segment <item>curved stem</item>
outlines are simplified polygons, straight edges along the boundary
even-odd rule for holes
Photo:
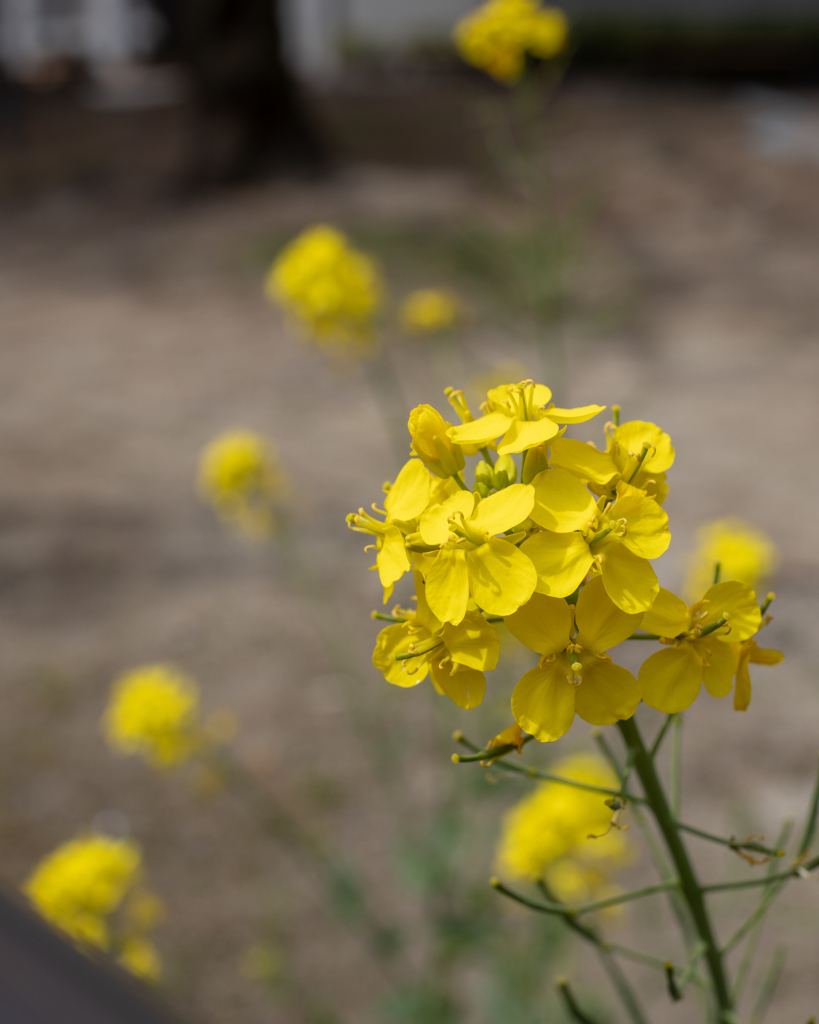
[[[721,1017],[731,1013],[732,1001],[720,951],[715,938],[701,888],[682,840],[652,759],[644,744],[634,718],[618,723],[618,727],[632,756],[634,767],[641,781],[645,795],[678,873],[680,890],[687,904],[698,934],[705,947],[705,958],[712,981],[716,1001]]]

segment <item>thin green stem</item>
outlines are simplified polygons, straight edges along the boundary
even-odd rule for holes
[[[687,853],[649,752],[645,746],[634,718],[617,723],[626,744],[633,756],[634,766],[642,784],[648,802],[678,873],[680,889],[688,906],[700,939],[705,945],[705,957],[713,985],[717,1006],[721,1014],[731,1010],[732,1006],[729,988],[720,952],[715,938],[702,891]]]
[[[766,596],[765,600],[761,606],[760,610],[762,615],[764,616],[773,600],[775,599],[775,592],[769,592]]]
[[[682,736],[683,720],[682,715],[676,714],[672,727],[672,743],[670,784],[671,796],[671,812],[675,820],[679,819],[681,809],[682,773]]]
[[[719,619],[703,628],[699,635],[700,638],[707,636],[714,632],[718,629],[727,624],[728,619],[724,617],[720,617]]]
[[[761,886],[765,886],[774,881],[805,877],[815,868],[819,865],[819,857],[804,865],[795,867],[788,871],[774,874],[767,878],[760,878],[741,881],[710,884],[702,887],[703,892],[712,892],[727,891],[736,889],[751,888]]]
[[[479,449],[480,453],[489,466],[494,468],[494,462],[491,456],[490,452],[488,448],[485,446]]]
[[[559,978],[556,982],[557,990],[564,1002],[571,1017],[580,1024],[598,1024],[595,1020],[589,1017],[581,1010],[569,988],[567,979],[563,978]]]
[[[718,584],[720,580],[721,568],[721,562],[717,561],[714,568],[713,585]]]
[[[493,878],[491,883],[495,889],[512,899],[535,910],[557,916],[566,916],[574,918],[588,913],[635,900],[677,887],[679,883],[677,879],[662,882],[597,900],[573,905],[558,903],[543,903],[531,899],[510,889],[497,878]]]
[[[371,614],[371,618],[375,620],[385,621],[393,623],[401,623],[407,620],[398,618],[394,616],[385,614],[374,610]]]
[[[673,723],[676,716],[673,714],[667,716],[651,748],[650,753],[651,758],[654,759],[670,727]]]
[[[770,965],[763,978],[759,994],[751,1018],[750,1024],[762,1024],[773,997],[777,985],[780,979],[786,956],[786,948],[781,945],[775,947]]]
[[[736,851],[747,850],[760,853],[772,858],[779,858],[784,856],[784,850],[771,848],[752,840],[738,842],[732,837],[727,839],[678,821],[678,828],[699,838],[726,846]]]
[[[798,856],[803,856],[809,849],[813,840],[817,825],[817,819],[819,816],[819,771],[815,781],[810,807],[801,841],[798,850]]]
[[[647,457],[650,450],[654,447],[644,442],[638,462],[627,483],[631,483],[639,472],[643,465]]]

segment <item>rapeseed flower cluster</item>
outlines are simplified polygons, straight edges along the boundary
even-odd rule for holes
[[[625,831],[612,825],[613,813],[604,795],[552,782],[542,782],[506,814],[496,854],[497,868],[504,877],[544,882],[555,896],[563,902],[574,903],[607,897],[619,891],[612,881],[612,871],[635,861],[635,850]],[[611,768],[600,758],[591,754],[575,754],[550,767],[555,774],[584,784],[608,788],[617,787],[618,782]]]
[[[413,578],[415,607],[396,606],[391,614],[373,613],[391,623],[379,634],[373,661],[390,683],[408,688],[428,677],[436,690],[467,710],[480,704],[500,653],[499,624],[538,659],[519,680],[510,699],[517,726],[540,741],[554,741],[568,732],[576,716],[599,727],[632,717],[641,700],[663,712],[678,712],[692,704],[703,684],[713,697],[727,696],[736,681],[735,708],[744,709],[750,699],[749,663],[774,664],[782,655],[758,647],[754,638],[767,620],[750,584],[730,578],[707,588],[691,606],[659,585],[652,563],[666,551],[671,536],[664,504],[675,453],[669,436],[656,424],[638,420],[620,423],[616,406],[601,448],[566,436],[569,427],[596,418],[606,406],[557,407],[547,387],[528,380],[490,388],[476,416],[460,390],[445,390],[459,423],[454,425],[430,404],[412,409],[408,424],[412,454],[392,484],[386,484],[383,507],[348,515],[350,529],[369,535],[386,604],[404,576]],[[637,676],[615,661],[610,651],[634,635],[656,641],[661,648],[647,658]]]
[[[405,299],[399,311],[399,319],[404,330],[411,335],[427,336],[445,333],[454,329],[462,317],[461,305],[456,295],[448,290],[428,288],[416,290]]]
[[[371,258],[353,248],[343,233],[327,225],[316,225],[305,230],[286,246],[270,268],[266,283],[266,292],[269,298],[280,305],[293,320],[303,336],[324,348],[341,354],[359,355],[372,348],[374,320],[382,305],[383,287],[379,271]]]
[[[196,682],[168,664],[144,665],[123,675],[114,684],[109,702],[103,717],[103,728],[109,745],[119,753],[140,755],[155,768],[170,768],[187,760],[207,743],[206,734],[199,719],[199,692]]]
[[[289,492],[287,478],[278,461],[272,443],[260,435],[246,430],[231,430],[220,435],[210,442],[202,452],[199,471],[199,490],[202,497],[211,504],[222,522],[248,536],[258,539],[265,539],[275,532],[277,507]]]
[[[146,932],[156,924],[163,912],[161,902],[144,888],[142,856],[139,846],[130,840],[90,834],[78,837],[61,845],[40,862],[23,885],[23,890],[38,911],[52,924],[66,933],[80,945],[113,953],[124,967],[138,976],[151,980],[158,978],[161,967],[159,955],[155,947],[146,937]]]
[[[562,10],[556,7],[543,7],[535,0],[490,0],[475,11],[461,20],[455,28],[455,40],[457,48],[464,61],[483,70],[500,82],[513,84],[520,79],[525,69],[526,54],[542,59],[553,59],[565,49],[568,41],[568,22]]]

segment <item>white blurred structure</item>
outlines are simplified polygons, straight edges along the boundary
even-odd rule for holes
[[[26,77],[52,58],[77,58],[85,60],[93,67],[126,62],[151,51],[159,29],[155,15],[146,0],[0,0],[0,59],[7,70],[14,76]]]

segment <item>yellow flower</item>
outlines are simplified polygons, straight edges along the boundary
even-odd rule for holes
[[[110,700],[103,718],[103,725],[109,745],[123,754],[141,754],[153,767],[166,768],[185,761],[202,746],[203,736],[198,718],[198,688],[195,682],[169,665],[155,664],[140,667],[122,676],[115,682]]]
[[[644,703],[662,712],[673,713],[683,711],[694,702],[703,683],[712,697],[722,698],[730,692],[737,665],[736,645],[750,639],[760,628],[761,614],[754,591],[744,584],[734,581],[728,581],[711,586],[701,599],[689,608],[679,597],[662,588],[653,606],[643,619],[642,629],[659,636],[666,647],[647,658],[639,671]],[[726,624],[713,628],[724,619]],[[750,700],[750,679],[747,693]]]
[[[471,492],[457,491],[442,503],[430,507],[421,517],[419,525],[420,538],[432,552],[420,561],[426,582],[426,597],[433,614],[441,621],[456,625],[464,619],[471,599],[480,608],[492,614],[507,615],[515,611],[531,597],[537,581],[537,574],[531,561],[513,542],[514,538],[497,536],[513,529],[526,520],[534,504],[534,490],[530,485],[513,484],[483,499]]]
[[[754,588],[760,585],[776,567],[777,557],[777,548],[766,534],[740,519],[727,518],[705,524],[698,532],[698,545],[689,562],[685,587],[686,593],[693,596],[699,593],[713,581],[716,564],[720,564],[720,578],[724,580],[736,580]]]
[[[416,407],[411,411],[408,426],[412,441],[412,448],[429,469],[438,477],[445,478],[457,475],[464,467],[465,463],[463,450],[450,440],[451,426],[434,407],[426,404]]]
[[[606,804],[604,795],[550,782],[543,782],[530,794],[517,803],[505,817],[496,856],[499,872],[512,879],[544,880],[560,900],[573,903],[603,897],[616,891],[610,881],[612,869],[632,863],[635,858],[633,847],[624,831],[610,827],[613,812]],[[562,777],[600,787],[617,788],[617,781],[611,768],[600,758],[590,754],[576,754],[559,762],[550,769]]]
[[[422,335],[431,335],[453,330],[461,317],[461,308],[457,296],[447,290],[439,289],[421,289],[413,292],[406,298],[399,312],[399,318],[404,328],[408,333]]]
[[[630,421],[616,427],[608,433],[608,448],[606,452],[574,439],[560,437],[550,443],[549,462],[551,466],[571,472],[585,482],[595,494],[611,499],[615,498],[617,485],[621,481],[642,490],[659,504],[663,503],[667,495],[666,472],[674,462],[675,453],[669,436],[654,424],[642,421]]]
[[[615,606],[606,593],[601,578],[595,577],[581,591],[575,609],[564,600],[536,594],[517,612],[504,619],[509,630],[521,643],[541,656],[537,667],[527,672],[516,685],[512,698],[512,711],[520,727],[543,742],[559,739],[570,729],[576,714],[593,725],[608,725],[631,717],[640,701],[641,691],[636,678],[627,670],[613,663],[606,651],[626,639],[642,621],[642,614],[627,614]]]
[[[731,644],[736,660],[736,665],[734,699],[734,709],[740,711],[746,710],[750,703],[752,690],[749,667],[749,663],[769,665],[777,664],[784,660],[784,654],[778,650],[759,648],[754,639],[749,639],[740,644]]]
[[[221,520],[250,536],[261,538],[269,537],[275,526],[274,506],[286,494],[288,487],[286,478],[278,463],[271,443],[258,434],[243,430],[233,430],[222,434],[208,444],[201,455],[199,475],[199,489],[203,497],[212,504]]]
[[[401,470],[393,484],[387,490],[384,510],[380,510],[373,504],[373,511],[385,516],[384,521],[378,520],[360,507],[358,514],[352,513],[347,516],[348,527],[356,532],[368,533],[375,537],[376,567],[384,592],[384,604],[390,598],[396,582],[411,568],[406,546],[406,537],[417,530],[418,518],[428,505],[431,493],[431,479],[428,471],[419,459],[410,459]]]
[[[381,670],[388,682],[401,687],[410,687],[418,684],[429,674],[437,693],[446,695],[461,708],[470,709],[478,706],[483,700],[486,684],[484,672],[496,668],[500,648],[495,629],[478,611],[469,611],[458,625],[440,622],[431,612],[426,600],[422,575],[416,570],[417,607],[415,612],[399,608],[394,609],[393,615],[404,621],[386,627],[379,633],[373,655],[373,665]]]
[[[103,950],[118,953],[118,960],[131,972],[146,979],[156,979],[160,972],[160,959],[155,948],[141,933],[154,924],[162,912],[162,905],[155,897],[141,888],[143,871],[141,850],[134,841],[87,834],[64,843],[41,861],[23,885],[23,890],[43,917],[81,944]],[[138,908],[150,904],[153,912],[147,916]],[[121,921],[113,920],[121,911]]]
[[[266,290],[268,297],[277,302],[295,319],[305,334],[322,346],[351,354],[361,354],[371,347],[373,338],[373,321],[382,303],[383,287],[375,264],[369,257],[354,249],[342,233],[327,225],[318,225],[305,230],[287,246],[272,265],[267,279]]]
[[[534,0],[490,0],[480,8],[460,21],[455,30],[455,42],[462,57],[467,63],[482,69],[501,82],[511,84],[518,80],[524,71],[526,53],[546,60],[557,56],[566,46],[568,35],[568,23],[562,11],[555,7],[542,7]]]
[[[650,608],[659,590],[657,578],[648,560],[662,556],[670,541],[667,516],[657,503],[640,490],[623,483],[618,484],[616,501],[607,506],[605,497],[596,502],[577,477],[563,469],[553,468],[540,473],[532,482],[536,500],[530,517],[544,530],[526,540],[520,549],[531,559],[538,573],[537,592],[552,597],[567,597],[577,589],[590,571],[601,574],[606,591],[613,602],[623,611],[636,614]]]
[[[486,402],[482,405],[485,415],[475,420],[449,429],[448,436],[458,445],[488,445],[494,448],[496,439],[502,438],[496,449],[500,455],[519,453],[548,441],[560,433],[560,424],[587,422],[606,407],[594,405],[571,409],[561,409],[548,404],[552,393],[545,385],[537,385],[530,381],[524,381],[517,384],[502,385],[488,391]]]

